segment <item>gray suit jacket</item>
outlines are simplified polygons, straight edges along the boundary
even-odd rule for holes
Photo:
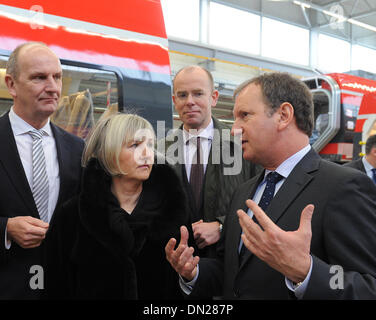
[[[301,209],[311,203],[315,205],[312,221],[312,230],[311,253],[313,260],[312,274],[303,299],[376,299],[376,257],[375,253],[376,239],[376,187],[367,176],[356,171],[321,159],[315,151],[311,150],[296,166],[277,193],[266,212],[273,222],[286,231],[294,231],[299,227]],[[191,294],[192,298],[221,295],[228,299],[287,299],[291,297],[291,293],[286,286],[284,276],[272,268],[248,251],[243,263],[239,266],[238,252],[241,230],[236,212],[239,208],[246,209],[245,200],[252,198],[258,185],[263,177],[262,174],[245,183],[236,190],[226,221],[218,250],[219,259],[201,259],[199,264],[200,270],[198,280]],[[344,271],[344,289],[332,290],[333,278],[336,269],[330,269],[334,265],[340,265]]]
[[[226,163],[223,156],[225,154],[233,154],[235,144],[232,136],[225,136],[221,135],[223,129],[230,130],[229,127],[219,122],[217,119],[213,118],[214,127],[220,134],[214,136],[206,170],[203,188],[203,202],[201,210],[202,215],[205,222],[219,221],[223,224],[228,211],[229,205],[233,194],[235,190],[239,185],[256,175],[256,166],[250,162],[246,161],[239,155],[241,169],[239,173],[234,175],[224,175],[224,169],[228,169],[232,168],[233,164]],[[182,182],[188,198],[188,205],[191,217],[196,216],[197,210],[191,189],[186,174],[184,162],[184,158],[182,130],[179,130],[176,136],[172,139],[168,137],[159,142],[165,146],[165,153],[168,150],[174,152],[173,156],[179,156],[177,163],[171,162],[171,158],[167,153],[167,159],[176,171]],[[212,256],[215,255],[215,246],[212,246],[208,255]],[[213,148],[214,144],[219,148]],[[176,148],[172,145],[175,144]]]
[[[349,167],[350,167],[361,171],[365,173],[366,173],[366,171],[363,163],[362,158],[355,160],[347,163],[342,166]]]

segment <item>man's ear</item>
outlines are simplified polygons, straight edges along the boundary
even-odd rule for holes
[[[294,110],[293,106],[289,103],[287,102],[285,102],[281,104],[279,109],[278,110],[280,116],[279,121],[280,128],[283,129],[290,125],[294,120]]]
[[[8,74],[6,74],[4,79],[9,92],[10,93],[12,97],[14,97],[16,96],[15,83],[15,82],[12,76]]]
[[[213,90],[212,95],[211,93],[212,100],[211,107],[215,107],[218,101],[219,95],[219,94],[218,90]]]

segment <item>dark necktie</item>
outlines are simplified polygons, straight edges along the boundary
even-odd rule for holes
[[[263,211],[265,211],[269,205],[272,200],[274,196],[276,184],[282,179],[283,179],[283,176],[282,176],[276,172],[270,172],[266,177],[266,185],[264,191],[260,200],[258,204],[261,209],[262,207]],[[240,264],[242,260],[247,249],[244,245],[245,244],[242,244],[239,257]],[[252,220],[254,220],[257,224],[258,222],[256,218],[254,214]]]
[[[200,142],[200,137],[197,137],[196,147],[196,151],[192,159],[192,162],[190,176],[190,183],[195,200],[197,209],[199,210],[200,209],[201,201],[201,193],[204,175],[204,170],[202,162],[202,152]]]
[[[371,169],[371,170],[373,174],[373,181],[376,185],[376,168],[375,168]]]

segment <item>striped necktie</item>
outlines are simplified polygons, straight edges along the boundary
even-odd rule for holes
[[[48,211],[49,189],[48,178],[46,170],[46,166],[45,157],[42,145],[42,137],[45,131],[41,130],[33,130],[29,132],[33,140],[32,154],[33,168],[33,186],[32,190],[35,203],[41,220],[48,222]]]

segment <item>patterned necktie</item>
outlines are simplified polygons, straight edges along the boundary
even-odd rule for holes
[[[371,169],[371,170],[373,174],[373,181],[376,185],[376,168],[375,168]]]
[[[48,210],[49,188],[48,179],[46,169],[45,157],[42,145],[43,130],[33,130],[29,132],[33,140],[32,154],[33,168],[33,190],[32,190],[35,203],[41,220],[48,222]]]
[[[204,170],[202,162],[202,152],[200,142],[200,137],[197,137],[196,150],[196,151],[192,159],[192,162],[190,176],[190,183],[196,203],[196,206],[198,210],[200,209],[201,201],[201,193],[204,175]]]
[[[282,176],[276,172],[270,172],[266,177],[266,185],[263,193],[258,205],[265,211],[267,207],[268,207],[274,196],[276,184],[282,179],[283,179],[283,176]]]
[[[266,185],[264,191],[260,200],[258,204],[260,208],[264,211],[265,211],[267,207],[268,207],[274,196],[276,184],[281,180],[283,179],[283,176],[282,176],[276,172],[270,172],[266,177]],[[247,249],[244,244],[242,244],[239,256],[239,262],[241,263],[245,253]],[[257,224],[258,222],[256,218],[254,214],[252,218]]]

